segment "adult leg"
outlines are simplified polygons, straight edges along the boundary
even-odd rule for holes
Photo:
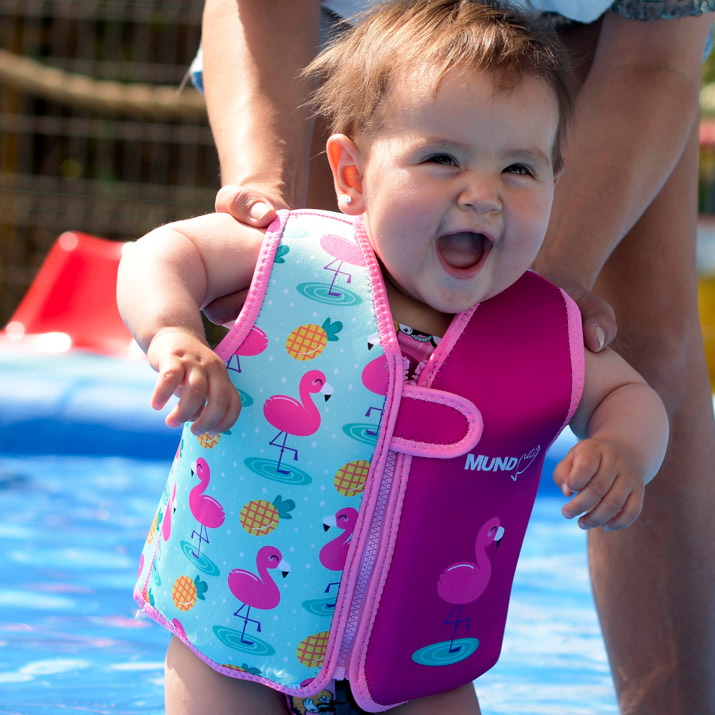
[[[596,603],[622,712],[631,715],[689,715],[715,712],[715,686],[711,683],[715,665],[715,567],[712,553],[715,536],[715,427],[697,308],[695,256],[698,138],[696,125],[684,153],[665,186],[638,223],[611,256],[593,290],[613,304],[620,329],[613,346],[658,391],[668,410],[671,432],[667,456],[659,474],[646,489],[644,510],[638,522],[622,532],[591,531],[588,538],[591,575]]]
[[[199,659],[192,651],[176,638],[172,637],[168,648],[165,665],[165,702],[167,715],[282,715],[286,715],[287,709],[284,696],[268,687],[257,683],[230,678],[219,673]]]

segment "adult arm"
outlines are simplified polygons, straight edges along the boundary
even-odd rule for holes
[[[544,244],[535,264],[537,270],[573,294],[586,316],[584,330],[587,346],[597,348],[599,341],[593,330],[600,324],[605,330],[607,343],[615,333],[615,324],[604,308],[589,306],[587,294],[610,254],[633,226],[662,187],[679,159],[699,112],[700,71],[704,46],[714,15],[648,22],[631,21],[609,12],[604,18],[591,69],[578,94],[576,118],[565,151],[565,171],[557,188],[551,220]]]
[[[272,211],[266,216],[264,200],[274,208],[304,206],[308,183],[308,162],[313,123],[305,103],[313,86],[298,75],[316,54],[319,42],[320,0],[239,0],[206,0],[203,21],[204,84],[209,117],[220,159],[222,186],[235,185],[244,187],[244,192],[224,188],[217,197],[217,210],[226,210],[256,225],[265,226],[273,216]]]

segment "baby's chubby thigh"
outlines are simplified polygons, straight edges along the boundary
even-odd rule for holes
[[[286,715],[290,712],[284,695],[262,684],[223,675],[204,662],[176,637],[172,637],[167,650],[165,665],[165,711],[167,715],[255,715]],[[418,699],[393,708],[388,712],[400,715],[481,715],[473,684],[469,683],[455,690]],[[302,699],[293,698],[293,712],[301,712]],[[353,705],[351,712],[357,715],[363,711]]]
[[[250,715],[286,715],[285,697],[280,693],[264,685],[223,675],[213,669],[199,658],[176,637],[172,637],[168,647],[165,663],[165,706],[167,715]]]

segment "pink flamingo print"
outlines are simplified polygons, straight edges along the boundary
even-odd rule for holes
[[[463,606],[476,600],[485,592],[491,577],[491,563],[485,549],[494,542],[498,546],[504,534],[504,530],[498,517],[490,518],[481,528],[476,538],[475,549],[476,563],[470,562],[455,563],[448,567],[440,574],[437,585],[437,589],[441,599],[454,605],[444,624],[455,624],[450,644],[449,653],[456,652],[461,646],[454,648],[453,646],[459,624],[466,622],[468,631],[470,618],[461,619]],[[451,618],[457,610],[456,618]]]
[[[169,540],[171,534],[172,520],[172,516],[175,509],[176,483],[174,483],[173,488],[169,497],[162,521],[161,529],[162,537],[165,542]]]
[[[152,563],[151,568],[155,568],[162,555],[162,540],[167,543],[170,538],[172,527],[172,516],[176,509],[175,505],[177,484],[174,482],[161,522],[161,540],[157,541],[156,563]]]
[[[383,397],[386,396],[388,385],[388,368],[386,356],[384,354],[369,362],[364,368],[362,374],[362,381],[364,386],[373,393]],[[377,435],[379,431],[384,410],[384,399],[381,407],[374,406],[369,408],[365,414],[366,418],[370,416],[373,410],[379,412],[379,418],[376,430],[366,430],[367,433],[373,436]]]
[[[281,469],[283,455],[286,450],[292,452],[294,461],[298,459],[298,450],[285,445],[288,435],[299,436],[309,436],[317,431],[321,423],[321,416],[316,406],[313,402],[311,395],[319,393],[324,395],[326,402],[332,394],[332,388],[326,380],[324,373],[318,370],[312,370],[305,373],[302,377],[299,384],[299,394],[300,400],[284,395],[275,395],[267,399],[263,407],[263,412],[266,419],[273,427],[279,430],[278,434],[268,443],[281,449],[276,472],[289,475],[289,470]],[[277,441],[282,435],[282,442]]]
[[[269,574],[268,569],[279,569],[284,577],[290,572],[290,565],[283,560],[281,552],[273,546],[264,546],[258,552],[256,558],[256,566],[258,574],[242,569],[236,569],[231,571],[228,576],[228,585],[231,592],[242,604],[233,615],[244,620],[241,641],[250,646],[253,642],[245,639],[245,632],[249,621],[257,625],[257,632],[261,633],[261,625],[259,620],[250,618],[251,608],[270,610],[276,608],[280,601],[280,590]],[[240,615],[245,607],[246,615]]]
[[[325,531],[332,527],[337,527],[341,529],[342,533],[322,547],[319,556],[320,563],[326,568],[332,571],[342,571],[343,569],[349,546],[349,542],[355,527],[358,514],[357,510],[352,507],[345,507],[334,514],[323,519],[323,527]],[[328,593],[332,587],[341,583],[337,581],[329,583],[324,592]],[[335,602],[328,604],[329,609],[335,607]]]
[[[189,497],[189,505],[193,516],[200,524],[200,531],[192,531],[191,539],[198,535],[199,540],[198,551],[192,552],[195,557],[200,557],[202,543],[209,543],[208,534],[208,528],[218,528],[224,523],[225,515],[222,505],[214,498],[204,493],[210,483],[210,467],[204,458],[198,458],[191,468],[191,475],[199,477],[199,484],[192,488]]]
[[[351,283],[351,273],[342,270],[343,264],[346,263],[356,266],[361,266],[365,265],[364,257],[359,247],[348,240],[340,236],[332,234],[325,234],[320,239],[320,245],[327,253],[333,257],[333,260],[324,266],[324,270],[330,270],[334,273],[328,294],[334,296],[339,297],[342,293],[332,291],[338,275],[343,275],[347,277],[347,283]],[[337,262],[337,268],[330,268]]]
[[[253,356],[261,354],[266,348],[268,344],[268,338],[264,331],[254,325],[250,330],[241,344],[227,362],[227,369],[240,373],[241,369],[239,356]]]
[[[185,641],[187,640],[186,632],[182,624],[178,619],[174,618],[171,622],[176,633]]]

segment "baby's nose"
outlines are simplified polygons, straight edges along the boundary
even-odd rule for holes
[[[484,178],[474,178],[468,182],[460,193],[458,200],[459,207],[465,210],[474,210],[480,213],[486,213],[499,212],[502,206],[498,188],[494,182]]]

